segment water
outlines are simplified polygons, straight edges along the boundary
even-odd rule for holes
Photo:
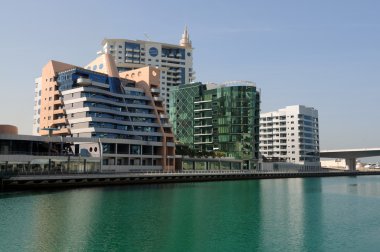
[[[25,192],[0,193],[0,251],[7,251],[380,251],[380,176],[360,176],[356,177],[280,179],[176,184],[79,189],[62,191],[25,193]]]

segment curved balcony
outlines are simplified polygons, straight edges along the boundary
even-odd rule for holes
[[[83,86],[87,86],[92,84],[91,80],[87,78],[79,77],[77,80],[77,84]]]

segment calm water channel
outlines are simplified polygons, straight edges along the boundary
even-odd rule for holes
[[[15,193],[0,193],[0,251],[7,251],[380,251],[380,176],[354,177],[256,180],[139,186],[133,186],[81,189],[49,192]]]

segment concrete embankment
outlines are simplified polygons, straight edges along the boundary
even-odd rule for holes
[[[212,181],[239,180],[252,179],[267,179],[290,178],[317,177],[349,176],[370,175],[380,175],[380,171],[370,171],[362,172],[358,171],[322,172],[292,172],[288,173],[264,172],[248,172],[232,171],[230,172],[213,172],[157,173],[131,173],[109,174],[100,173],[94,174],[63,174],[12,176],[1,178],[1,186],[2,190],[35,189],[57,188],[101,186],[112,185],[144,184],[165,183],[174,183]]]

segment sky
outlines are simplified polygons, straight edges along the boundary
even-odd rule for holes
[[[10,124],[18,126],[20,134],[32,134],[34,92],[34,79],[40,75],[42,67],[51,59],[81,66],[93,60],[101,47],[101,41],[106,38],[146,39],[145,34],[153,41],[178,44],[185,25],[188,25],[194,49],[193,58],[197,81],[208,82],[222,82],[234,80],[253,80],[262,91],[261,112],[267,112],[291,105],[300,104],[316,108],[319,112],[321,149],[380,147],[379,125],[380,89],[380,1],[358,0],[321,0],[317,1],[293,0],[201,1],[147,1],[143,0],[129,1],[86,1],[55,1],[51,0],[25,1],[14,0],[3,2],[0,11],[0,86],[0,124]]]

